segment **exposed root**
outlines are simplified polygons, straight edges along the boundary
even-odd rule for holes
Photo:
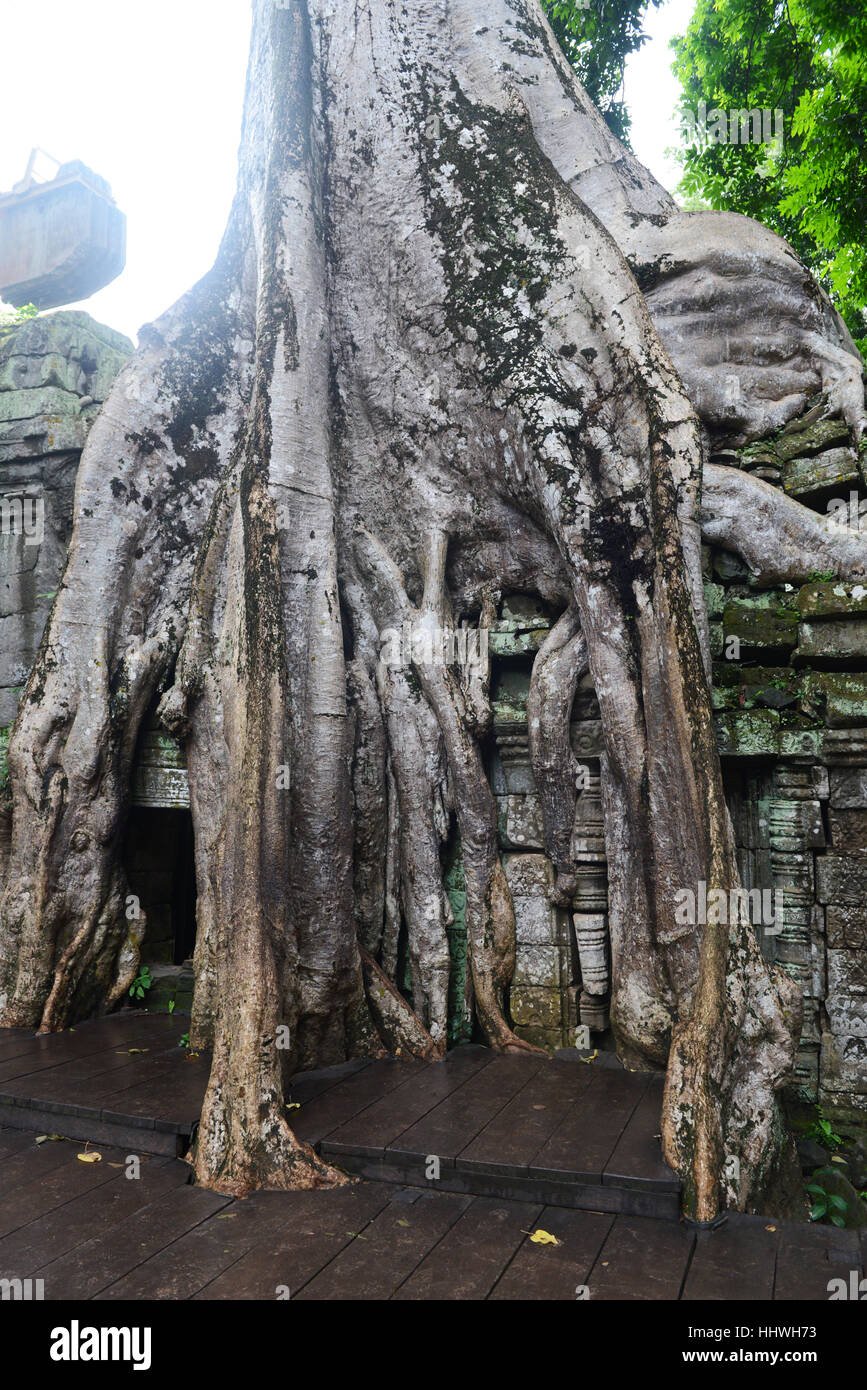
[[[588,671],[587,646],[581,631],[577,609],[572,604],[554,626],[537,653],[532,670],[527,709],[529,746],[535,784],[541,806],[546,850],[554,865],[556,875],[554,899],[559,906],[570,907],[577,883],[572,847],[579,769],[570,744],[570,716],[579,680]]]
[[[514,1033],[504,1017],[504,996],[514,971],[515,951],[514,909],[499,856],[496,805],[484,771],[479,745],[472,731],[472,717],[468,718],[461,684],[443,660],[426,660],[419,654],[412,661],[426,700],[434,714],[445,744],[461,838],[465,877],[467,940],[476,1011],[489,1045],[498,1050],[538,1051]],[[434,651],[442,629],[450,620],[445,585],[446,535],[433,527],[426,543],[424,571],[424,595],[420,610],[411,605],[399,570],[377,539],[361,528],[356,535],[359,563],[368,570],[379,593],[382,611],[429,633]]]
[[[378,1031],[383,1041],[392,1053],[407,1052],[416,1057],[427,1060],[440,1060],[445,1054],[445,1039],[436,1042],[384,971],[370,955],[362,949],[361,958],[366,995]]]
[[[863,578],[867,573],[867,535],[834,524],[832,516],[822,517],[767,482],[743,470],[717,465],[706,465],[703,474],[702,507],[702,533],[706,541],[737,553],[760,583],[768,585],[782,582],[805,583],[811,572],[832,570],[842,579]]]

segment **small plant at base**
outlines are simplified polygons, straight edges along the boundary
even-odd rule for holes
[[[817,1111],[817,1117],[805,1133],[805,1138],[809,1139],[832,1151],[840,1149],[843,1145],[843,1138],[833,1130],[830,1122],[824,1118],[820,1107]]]
[[[805,1190],[811,1197],[810,1220],[816,1222],[826,1218],[837,1228],[846,1228],[850,1204],[847,1199],[833,1192],[828,1192],[823,1182],[816,1180],[835,1174],[831,1166],[817,1170],[812,1176],[812,1181],[805,1184]]]
[[[179,1040],[178,1046],[189,1049],[190,1040],[189,1033],[184,1033]]]
[[[133,982],[129,990],[130,997],[137,999],[144,999],[147,991],[151,988],[154,983],[154,978],[151,974],[149,966],[143,965]]]

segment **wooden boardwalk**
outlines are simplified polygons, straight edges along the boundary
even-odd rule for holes
[[[678,1221],[679,1182],[661,1160],[658,1135],[661,1077],[624,1071],[614,1058],[496,1056],[482,1047],[461,1047],[440,1064],[403,1060],[357,1061],[295,1077],[288,1100],[292,1127],[328,1159],[361,1179],[341,1190],[306,1193],[258,1193],[238,1203],[191,1185],[183,1154],[200,1113],[209,1057],[189,1057],[177,1043],[189,1024],[186,1016],[125,1013],[40,1039],[25,1030],[0,1030],[0,1278],[43,1278],[46,1299],[268,1299],[289,1296],[301,1299],[574,1299],[583,1287],[592,1299],[827,1300],[830,1278],[864,1277],[867,1235],[735,1215],[718,1231],[698,1234]],[[529,1238],[539,1228],[559,1242],[542,1246]],[[127,1177],[129,1155],[140,1156],[140,1176]],[[101,1161],[82,1164],[78,1154],[97,1147]]]
[[[140,1178],[127,1178],[126,1151],[100,1146],[100,1163],[79,1163],[83,1145],[72,1141],[36,1143],[32,1133],[0,1129],[0,1278],[43,1279],[45,1300],[272,1300],[276,1299],[575,1300],[582,1288],[592,1300],[827,1300],[830,1278],[864,1277],[867,1240],[859,1247],[857,1233],[732,1216],[721,1230],[697,1235],[678,1222],[504,1200],[368,1181],[328,1192],[258,1193],[240,1203],[189,1185],[186,1164],[163,1156],[143,1156]],[[535,1245],[529,1236],[539,1228],[558,1238],[558,1245]]]
[[[434,1171],[439,1190],[639,1215],[677,1217],[680,1182],[661,1160],[658,1132],[662,1079],[655,1075],[626,1072],[611,1054],[586,1062],[525,1055],[500,1056],[481,1046],[466,1046],[453,1050],[443,1063],[422,1063],[412,1060],[362,1060],[294,1077],[288,1098],[293,1129],[337,1165],[364,1178],[399,1184],[426,1183]],[[184,1153],[199,1115],[209,1068],[208,1056],[188,1057],[177,1041],[189,1024],[186,1016],[130,1013],[88,1023],[65,1033],[36,1038],[24,1030],[0,1030],[0,1124],[115,1145],[169,1157]]]

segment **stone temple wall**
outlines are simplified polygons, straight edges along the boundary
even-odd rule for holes
[[[72,524],[73,496],[78,463],[88,430],[133,345],[127,338],[101,325],[84,312],[66,311],[31,319],[0,337],[0,742],[14,718],[21,688],[36,655],[44,626],[64,565]]]
[[[818,573],[802,586],[759,590],[733,555],[704,548],[705,585],[714,660],[713,693],[720,751],[745,888],[776,890],[775,922],[757,926],[763,951],[799,981],[805,997],[805,1022],[797,1067],[803,1099],[819,1103],[841,1124],[867,1124],[867,588]],[[509,1005],[517,1032],[549,1048],[574,1046],[584,1027],[605,1046],[609,981],[606,867],[599,782],[601,723],[590,678],[583,680],[573,708],[572,745],[586,777],[576,808],[574,850],[580,871],[572,912],[550,905],[553,869],[544,852],[540,809],[529,760],[526,707],[533,658],[558,614],[524,595],[505,595],[491,633],[493,731],[486,750],[489,777],[498,805],[502,856],[515,904],[518,952]],[[63,312],[30,321],[0,341],[0,504],[11,498],[0,518],[0,786],[4,740],[60,578],[70,532],[75,471],[90,422],[132,346],[81,313]],[[840,424],[806,417],[767,442],[714,455],[718,461],[755,472],[843,526],[859,526],[867,503],[864,456],[856,457]],[[142,734],[132,800],[137,808],[182,810],[189,805],[183,748],[151,726]],[[470,1037],[471,1024],[462,1005],[466,964],[465,901],[459,843],[449,845],[443,876],[455,919],[449,930],[453,969],[450,1037],[455,1041]],[[22,495],[42,504],[43,528],[39,539],[2,527]],[[157,968],[175,950],[168,927],[144,947]],[[132,846],[131,873],[139,857],[148,846]],[[161,886],[166,903],[177,889],[167,882]]]

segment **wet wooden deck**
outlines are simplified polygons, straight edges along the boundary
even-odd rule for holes
[[[288,1098],[293,1129],[336,1165],[367,1179],[396,1184],[435,1184],[440,1191],[658,1217],[677,1216],[679,1183],[661,1159],[658,1135],[662,1077],[625,1071],[610,1054],[589,1062],[531,1056],[497,1056],[484,1047],[466,1046],[453,1050],[443,1063],[422,1063],[412,1060],[357,1061],[295,1077]],[[88,1023],[61,1034],[37,1038],[23,1030],[0,1030],[0,1125],[51,1133],[172,1157],[184,1153],[199,1115],[208,1073],[208,1056],[189,1057],[177,1042],[188,1026],[187,1016],[130,1013]]]
[[[199,1115],[210,1059],[191,1057],[177,1044],[188,1027],[187,1016],[126,1013],[40,1039],[25,1030],[0,1030],[0,1278],[43,1279],[45,1299],[273,1299],[288,1296],[300,1299],[574,1299],[583,1287],[594,1300],[827,1300],[829,1279],[865,1277],[867,1234],[734,1216],[718,1231],[698,1234],[678,1221],[678,1182],[659,1156],[660,1077],[625,1072],[614,1059],[499,1057],[480,1047],[457,1048],[445,1062],[361,1061],[298,1076],[292,1082],[290,1119],[296,1132],[361,1181],[330,1192],[258,1193],[239,1203],[190,1185],[188,1167],[180,1160]],[[538,1245],[529,1238],[539,1228],[556,1237],[558,1244]],[[126,1177],[130,1154],[141,1156],[140,1177]],[[82,1164],[78,1155],[97,1147],[101,1161]]]
[[[856,1233],[732,1216],[721,1230],[697,1234],[676,1221],[573,1209],[370,1181],[327,1192],[258,1193],[239,1203],[189,1185],[187,1166],[177,1159],[144,1155],[138,1180],[126,1177],[127,1150],[100,1146],[100,1163],[79,1163],[84,1146],[73,1141],[36,1143],[32,1133],[0,1128],[0,1278],[42,1279],[45,1300],[310,1300],[575,1300],[582,1288],[591,1300],[827,1300],[829,1279],[864,1277],[867,1242]],[[558,1245],[536,1245],[529,1237],[539,1228],[558,1238]]]

